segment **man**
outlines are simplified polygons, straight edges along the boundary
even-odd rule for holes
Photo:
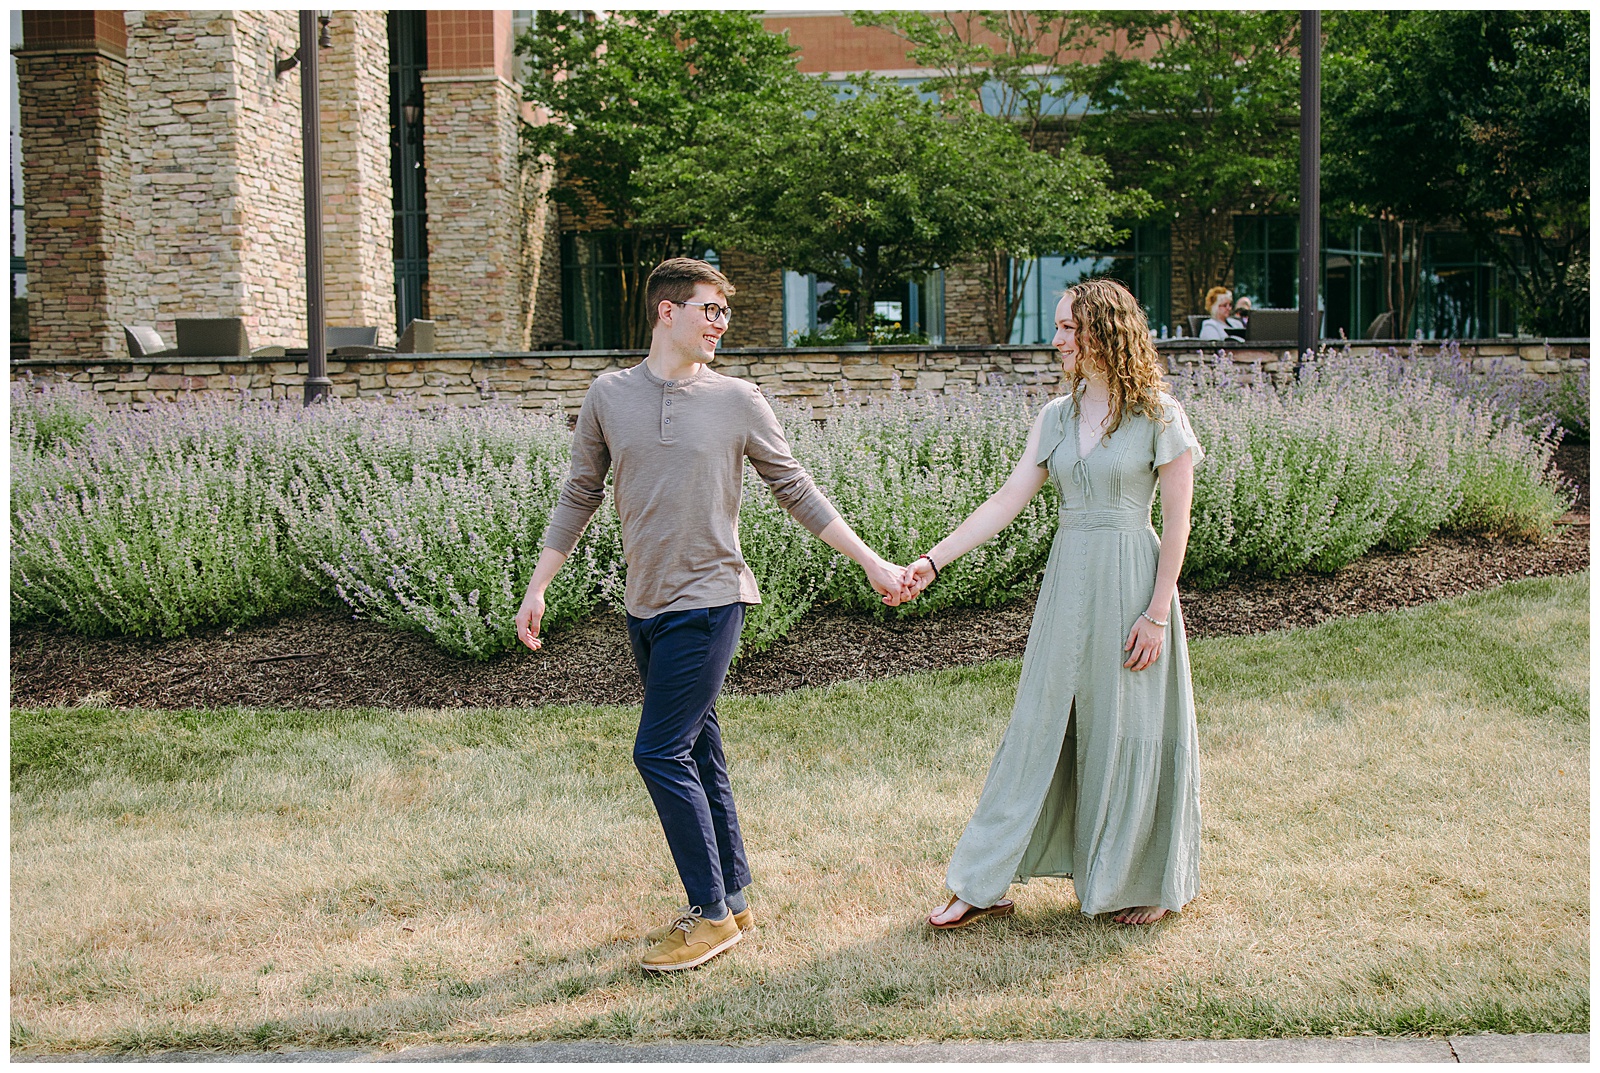
[[[736,288],[707,262],[676,257],[657,266],[647,281],[646,305],[654,318],[650,352],[638,366],[597,376],[583,402],[574,433],[571,470],[543,538],[543,548],[516,619],[519,640],[537,651],[545,591],[602,501],[607,470],[615,469],[615,496],[628,568],[625,595],[629,636],[645,691],[633,757],[657,810],[689,903],[670,924],[646,934],[653,943],[640,962],[648,972],[694,968],[732,946],[754,921],[744,894],[750,879],[713,706],[738,643],[746,604],[760,602],[756,582],[740,553],[737,525],[745,457],[795,520],[862,567],[887,604],[899,604],[901,571],[866,547],[794,459],[770,405],[755,386],[709,369],[732,314],[727,305]]]

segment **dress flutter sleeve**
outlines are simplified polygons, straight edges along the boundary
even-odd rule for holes
[[[1037,466],[1047,466],[1054,451],[1066,438],[1068,433],[1068,406],[1072,405],[1072,398],[1066,397],[1057,399],[1048,404],[1043,411],[1039,442],[1034,460]]]
[[[1164,397],[1162,421],[1155,438],[1152,468],[1158,468],[1179,457],[1186,451],[1192,451],[1192,461],[1196,466],[1205,458],[1204,451],[1180,403],[1170,397]]]

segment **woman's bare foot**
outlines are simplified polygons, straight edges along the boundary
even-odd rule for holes
[[[937,925],[949,923],[962,917],[972,906],[955,896],[945,907],[933,911],[929,917],[929,922]]]
[[[1137,925],[1151,924],[1163,918],[1168,911],[1158,906],[1138,906],[1124,909],[1115,914],[1113,918],[1117,923]]]

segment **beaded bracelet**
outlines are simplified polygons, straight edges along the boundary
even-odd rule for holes
[[[1161,621],[1154,618],[1146,612],[1140,611],[1140,617],[1144,618],[1154,624],[1163,629],[1167,627],[1170,621]]]
[[[940,572],[931,555],[925,553],[917,557],[920,559],[924,559],[928,561],[934,573],[934,580],[937,580]]]

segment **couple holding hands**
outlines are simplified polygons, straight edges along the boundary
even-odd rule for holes
[[[946,876],[951,897],[928,916],[929,927],[948,930],[1014,911],[1006,889],[1035,876],[1071,877],[1084,914],[1113,913],[1120,924],[1148,924],[1182,908],[1197,891],[1199,840],[1197,733],[1185,640],[1176,589],[1187,541],[1194,466],[1203,453],[1179,404],[1165,392],[1143,309],[1124,287],[1106,279],[1079,283],[1059,299],[1054,340],[1069,391],[1042,408],[1008,480],[949,535],[903,569],[883,560],[863,543],[791,455],[781,427],[758,387],[708,368],[731,317],[732,284],[707,262],[677,257],[658,266],[647,281],[646,304],[655,316],[650,352],[643,363],[595,378],[575,427],[571,471],[543,537],[543,548],[516,619],[519,641],[537,651],[545,591],[601,502],[610,471],[628,565],[625,597],[629,637],[645,692],[633,757],[657,810],[689,904],[653,932],[641,966],[654,972],[694,968],[734,945],[755,920],[745,896],[750,879],[714,707],[737,646],[746,604],[760,602],[756,583],[739,550],[737,526],[745,458],[787,511],[814,535],[861,565],[874,589],[892,606],[914,598],[957,558],[998,534],[1050,480],[1062,494],[1060,518],[1030,630],[1013,714],[972,817],[955,848]],[[1164,530],[1158,538],[1149,515],[1159,483]]]

